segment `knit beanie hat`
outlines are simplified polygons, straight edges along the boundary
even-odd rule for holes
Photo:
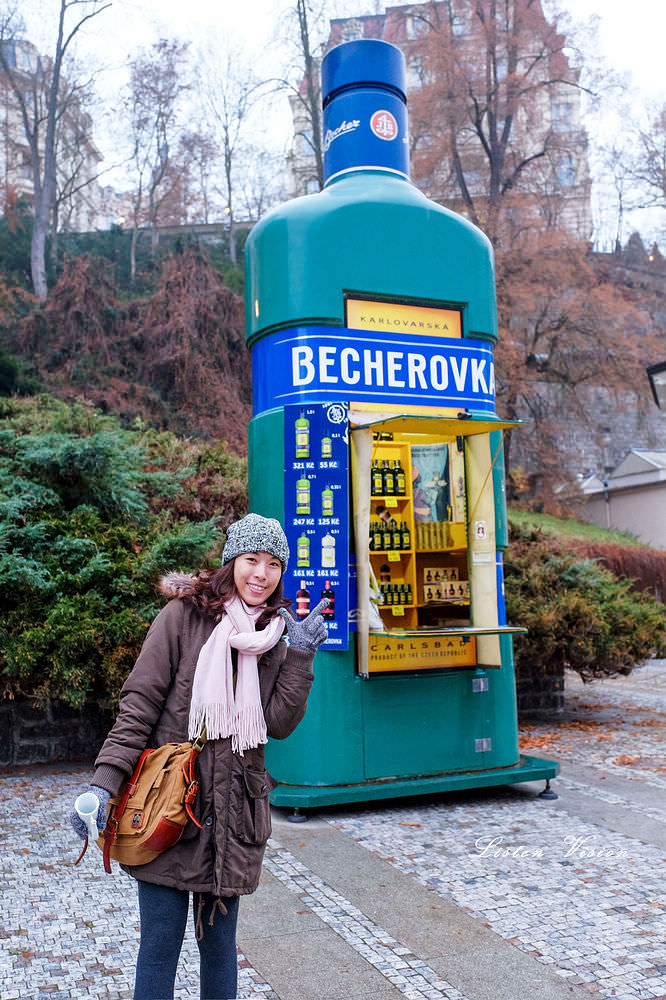
[[[289,549],[287,539],[280,523],[275,518],[266,518],[255,513],[250,513],[243,518],[231,524],[227,531],[227,539],[222,555],[222,563],[226,564],[239,555],[250,552],[268,552],[278,558],[282,564],[284,572],[289,558]]]

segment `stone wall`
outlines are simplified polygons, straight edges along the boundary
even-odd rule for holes
[[[563,713],[564,705],[564,673],[547,676],[543,675],[539,668],[528,668],[522,667],[517,677],[517,706],[519,719],[527,721],[547,720],[555,718]]]
[[[46,710],[39,710],[27,699],[6,700],[0,701],[0,766],[20,765],[78,760],[93,760],[113,723],[113,715],[101,712],[97,706],[91,705],[84,710],[76,710],[63,705],[53,706]]]

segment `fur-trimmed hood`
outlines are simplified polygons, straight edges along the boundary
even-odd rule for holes
[[[195,588],[194,583],[196,579],[194,575],[179,571],[171,571],[163,576],[158,583],[158,591],[169,599],[177,598],[182,599],[191,598],[195,592]]]

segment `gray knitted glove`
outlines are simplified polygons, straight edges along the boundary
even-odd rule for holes
[[[107,813],[108,805],[111,795],[109,791],[96,785],[90,785],[87,790],[97,796],[100,804],[96,819],[97,826],[100,832],[105,828],[107,821]],[[73,808],[70,817],[70,822],[75,832],[81,840],[85,840],[88,836],[87,829],[84,823]]]
[[[286,608],[279,609],[279,613],[285,621],[289,640],[289,644],[292,648],[311,651],[315,651],[319,645],[328,638],[328,633],[321,611],[329,605],[329,600],[325,597],[310,613],[306,618],[301,621],[296,620]]]

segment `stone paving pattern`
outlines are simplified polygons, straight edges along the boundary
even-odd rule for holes
[[[666,916],[664,908],[664,848],[645,837],[637,820],[635,836],[617,832],[567,809],[567,792],[582,796],[594,806],[629,810],[662,825],[666,822],[664,727],[666,720],[666,661],[654,661],[629,676],[583,686],[575,674],[567,677],[567,709],[561,723],[522,727],[523,750],[562,761],[563,776],[552,783],[562,796],[556,807],[515,785],[370,808],[360,807],[321,814],[332,827],[431,891],[451,901],[520,950],[553,969],[562,979],[594,996],[622,1000],[666,999]],[[131,997],[138,936],[138,912],[134,883],[117,868],[107,877],[96,848],[74,869],[78,846],[66,822],[71,802],[88,780],[88,767],[42,766],[0,773],[0,881],[3,901],[0,929],[0,1000]],[[471,1000],[305,865],[273,837],[266,854],[265,869],[408,1000]],[[192,932],[187,934],[178,973],[176,1000],[198,996],[198,955]],[[239,997],[283,1000],[246,960],[239,940]],[[567,765],[584,764],[598,781],[567,774]],[[631,781],[609,788],[602,783],[613,776]]]

